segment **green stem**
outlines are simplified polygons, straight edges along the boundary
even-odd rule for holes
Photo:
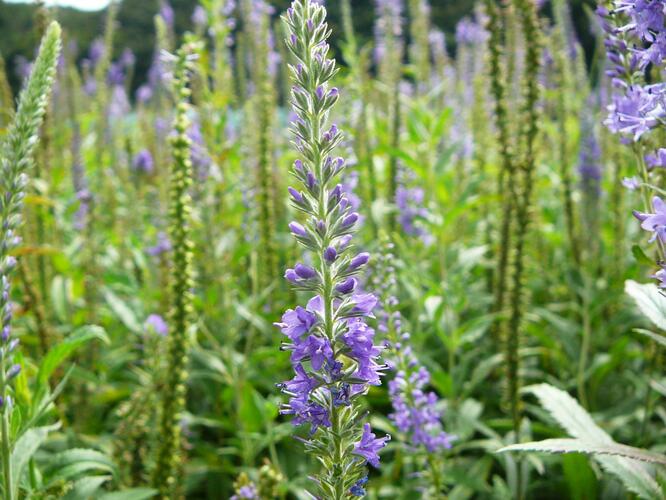
[[[7,397],[5,373],[6,373],[4,356],[0,360],[0,389],[3,405],[0,411],[2,412],[1,432],[2,442],[2,459],[4,486],[4,492],[7,500],[15,500],[11,467],[11,448],[9,426],[9,413],[7,401]]]
[[[589,404],[587,397],[585,382],[585,375],[589,355],[590,345],[591,325],[589,307],[589,279],[585,277],[585,285],[584,294],[581,306],[582,306],[583,325],[581,347],[578,367],[577,378],[578,393],[579,399],[583,407],[588,408]]]

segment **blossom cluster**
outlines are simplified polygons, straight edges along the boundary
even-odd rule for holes
[[[416,449],[423,447],[429,453],[439,452],[452,447],[452,437],[443,430],[439,398],[435,393],[426,389],[430,382],[430,373],[418,360],[414,354],[411,344],[411,335],[403,330],[401,314],[399,310],[399,302],[395,294],[396,283],[394,263],[393,244],[388,243],[385,252],[379,257],[375,269],[374,282],[382,301],[382,308],[378,315],[378,330],[385,340],[388,352],[385,356],[389,367],[396,375],[388,384],[390,397],[393,410],[389,417],[399,431],[405,435],[410,446]]]
[[[666,205],[659,196],[651,196],[650,168],[666,167],[666,150],[659,148],[653,153],[645,155],[645,144],[652,145],[656,134],[650,133],[666,124],[666,83],[661,82],[655,83],[648,82],[647,74],[661,74],[663,80],[666,57],[666,4],[661,0],[613,0],[608,7],[600,6],[598,11],[606,37],[605,43],[610,66],[606,73],[612,80],[614,87],[620,90],[608,107],[609,115],[605,123],[612,132],[621,134],[633,141],[638,160],[641,178],[624,179],[623,184],[631,189],[641,188],[644,200],[644,212],[633,211],[643,229],[653,233],[652,242],[657,241],[659,271],[654,275],[661,288],[666,288],[666,264],[665,260],[666,231]]]
[[[365,482],[364,463],[379,466],[378,452],[389,438],[376,438],[367,424],[361,428],[356,399],[372,385],[379,385],[384,366],[379,361],[381,348],[374,344],[374,330],[366,323],[377,303],[377,297],[361,290],[357,274],[369,261],[369,253],[353,251],[352,238],[359,219],[339,179],[346,166],[345,160],[333,154],[342,139],[341,131],[327,120],[340,92],[328,84],[336,72],[335,60],[327,58],[329,47],[326,40],[330,33],[325,19],[326,9],[310,0],[296,0],[283,18],[291,33],[286,43],[296,62],[290,67],[293,79],[292,104],[296,115],[291,127],[299,157],[294,164],[292,173],[299,182],[299,187],[289,187],[291,203],[304,217],[302,222],[292,221],[288,227],[296,240],[309,251],[309,263],[300,262],[286,271],[285,278],[298,290],[313,294],[305,306],[287,310],[277,325],[287,338],[282,348],[290,352],[295,377],[279,386],[289,398],[281,413],[293,415],[293,424],[310,424],[309,450],[317,452],[325,470],[316,478],[324,496],[336,495],[343,491],[359,495]],[[327,459],[327,450],[353,450]],[[339,478],[340,467],[348,471]]]
[[[612,103],[608,106],[609,114],[605,123],[612,132],[630,137],[634,142],[666,120],[666,83],[645,84],[645,72],[650,66],[663,70],[663,63],[666,56],[666,30],[664,25],[666,8],[661,0],[614,0],[608,7],[600,6],[597,11],[605,34],[605,44],[609,62],[607,74],[612,80],[614,86],[621,91],[614,96]]]

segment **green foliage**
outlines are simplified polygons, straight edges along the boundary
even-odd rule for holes
[[[576,439],[550,439],[542,441],[516,444],[502,448],[498,452],[517,451],[538,451],[550,453],[583,453],[592,455],[606,470],[620,479],[628,490],[645,499],[654,499],[661,498],[663,493],[649,469],[639,461],[666,466],[666,457],[656,453],[616,443],[610,436],[595,423],[590,415],[567,393],[549,385],[542,384],[525,388],[537,396],[541,404],[566,432]]]

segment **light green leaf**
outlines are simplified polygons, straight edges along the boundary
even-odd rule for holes
[[[97,470],[113,474],[114,478],[117,474],[117,468],[113,461],[105,454],[93,449],[88,449],[74,448],[57,454],[50,459],[48,465],[46,473],[49,475],[49,482],[57,481],[63,479],[69,479],[83,472],[93,470]]]
[[[575,440],[555,440],[561,447],[570,446],[569,451],[573,452],[573,441],[584,442],[588,451],[592,447],[596,447],[596,451],[589,451],[605,470],[619,478],[627,489],[642,498],[650,500],[664,498],[660,488],[647,466],[635,458],[637,449],[624,446],[614,442],[610,435],[598,427],[590,415],[566,392],[546,384],[527,387],[526,390],[536,395],[542,405],[551,415]],[[643,462],[649,455],[651,463],[655,461],[655,455],[640,449]],[[548,443],[541,448],[553,447],[553,439]],[[550,452],[565,453],[561,448],[559,452],[551,448]],[[585,453],[582,448],[575,452]],[[550,451],[545,448],[539,451]],[[615,449],[615,453],[608,452]],[[524,446],[522,443],[515,446]],[[534,446],[540,446],[537,442]]]
[[[59,428],[61,423],[57,423],[52,425],[32,428],[26,431],[18,440],[14,445],[11,456],[11,467],[12,477],[15,478],[14,485],[14,497],[18,489],[18,485],[23,472],[29,461],[35,453],[46,440],[50,432]]]
[[[645,284],[641,284],[628,279],[625,283],[625,292],[632,297],[643,314],[656,326],[662,330],[666,330],[666,297],[663,296],[656,285],[651,283]]]
[[[84,477],[74,482],[72,488],[63,498],[63,500],[88,500],[92,498],[95,498],[102,485],[113,478],[110,476],[91,476],[87,477]]]
[[[578,439],[549,439],[536,442],[521,443],[507,446],[499,450],[499,452],[512,451],[539,451],[551,453],[573,453],[594,454],[618,456],[651,463],[655,463],[666,466],[666,456],[653,452],[616,443],[606,444],[599,444],[591,443]]]
[[[135,488],[131,489],[121,491],[109,493],[99,496],[97,500],[140,500],[149,499],[153,497],[158,493],[157,490],[149,488]]]
[[[47,383],[49,378],[52,374],[60,365],[64,361],[78,348],[92,339],[98,339],[106,343],[110,342],[103,328],[95,325],[87,325],[76,330],[70,335],[51,349],[44,358],[40,365],[38,376],[38,383],[44,385]]]
[[[142,326],[135,313],[124,301],[108,288],[105,288],[103,292],[104,298],[106,302],[114,313],[123,324],[127,328],[134,333],[140,334],[142,331]]]
[[[639,328],[635,328],[633,331],[649,338],[657,343],[663,347],[666,347],[666,337],[653,332],[649,330]]]
[[[598,427],[590,415],[579,405],[577,401],[566,392],[547,384],[540,384],[527,387],[525,390],[534,394],[539,400],[541,404],[562,427],[572,436],[587,442],[600,444],[603,443],[613,443],[613,439],[604,431]]]

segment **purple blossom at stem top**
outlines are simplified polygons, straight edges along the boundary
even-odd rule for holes
[[[657,242],[657,264],[660,268],[654,276],[659,282],[660,287],[664,288],[666,276],[666,245],[661,228],[664,214],[664,205],[660,197],[653,194],[660,192],[653,184],[654,175],[648,167],[648,161],[654,167],[660,163],[659,156],[646,155],[646,141],[658,135],[653,131],[663,128],[666,121],[666,84],[662,82],[648,84],[646,74],[648,69],[652,75],[664,75],[666,55],[666,13],[663,0],[613,0],[602,3],[597,10],[605,35],[605,44],[609,65],[607,72],[617,92],[608,108],[609,115],[605,123],[612,132],[622,134],[626,142],[630,137],[641,182],[628,180],[624,184],[640,188],[643,201],[643,213],[634,210],[634,214],[641,222],[641,228],[654,233],[652,240]]]
[[[605,36],[605,44],[608,60],[608,68],[606,73],[612,80],[613,86],[620,91],[613,96],[613,101],[608,107],[609,114],[605,123],[611,132],[621,134],[632,138],[633,142],[638,142],[644,134],[663,124],[666,119],[666,84],[658,83],[647,85],[645,81],[645,72],[650,64],[659,71],[666,57],[666,29],[664,25],[664,6],[662,0],[613,0],[600,5],[597,10]]]
[[[374,27],[375,47],[374,54],[375,62],[380,66],[390,66],[400,64],[404,48],[404,43],[402,39],[403,34],[404,12],[404,0],[375,0],[376,21]],[[397,67],[392,69],[397,71]],[[386,70],[380,72],[385,73]]]
[[[292,205],[302,214],[301,221],[289,223],[289,227],[296,240],[311,253],[310,265],[299,263],[286,271],[285,277],[298,289],[312,294],[306,306],[288,310],[277,325],[287,338],[282,348],[290,352],[295,377],[279,386],[290,399],[280,412],[292,415],[294,425],[309,424],[311,432],[305,442],[306,450],[317,457],[321,466],[314,478],[318,497],[330,499],[342,499],[361,494],[367,477],[366,463],[376,466],[379,462],[377,453],[385,444],[389,437],[377,438],[364,426],[359,399],[373,385],[379,385],[384,366],[378,361],[382,349],[373,343],[374,331],[364,319],[371,316],[378,299],[369,293],[361,293],[356,276],[369,260],[368,253],[354,253],[351,241],[360,216],[353,209],[339,180],[346,162],[333,154],[342,139],[341,131],[329,122],[330,111],[339,98],[339,91],[328,84],[336,73],[335,60],[327,58],[329,47],[326,41],[330,34],[325,8],[308,0],[296,0],[283,18],[290,32],[286,43],[296,62],[290,66],[293,80],[291,99],[296,118],[290,126],[299,155],[292,172],[300,185],[289,188]]]

